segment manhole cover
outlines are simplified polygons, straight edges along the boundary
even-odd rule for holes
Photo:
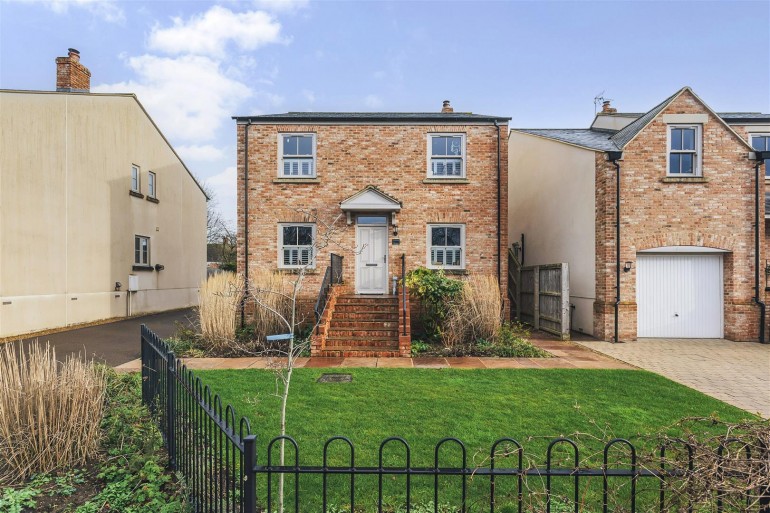
[[[325,373],[320,376],[317,381],[319,383],[347,383],[352,382],[352,374],[330,373]]]

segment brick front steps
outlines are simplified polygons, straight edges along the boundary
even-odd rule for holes
[[[397,296],[367,296],[346,294],[338,296],[330,314],[330,319],[323,346],[312,356],[329,357],[399,357],[399,304]]]

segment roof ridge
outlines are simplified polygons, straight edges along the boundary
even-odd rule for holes
[[[621,150],[629,142],[640,132],[663,110],[675,99],[679,96],[686,90],[691,89],[687,86],[679,89],[673,94],[632,122],[614,134],[611,139]]]

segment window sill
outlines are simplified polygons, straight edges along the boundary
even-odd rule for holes
[[[147,272],[151,272],[155,270],[153,266],[139,265],[133,265],[132,270],[135,271]]]
[[[281,274],[298,274],[303,269],[295,268],[277,268],[276,271]],[[319,274],[319,270],[316,268],[307,268],[304,274],[311,275]]]
[[[668,176],[659,180],[663,183],[706,183],[710,180],[701,176],[680,177]]]
[[[305,184],[309,184],[320,183],[320,180],[317,178],[276,178],[271,181],[274,183],[286,183]]]
[[[471,182],[466,178],[426,178],[421,182],[427,184],[468,184]]]
[[[142,199],[145,197],[144,195],[138,192],[131,190],[129,190],[129,195],[135,197]]]
[[[159,200],[157,198],[148,196],[146,198],[147,201],[157,204],[159,203]]]
[[[439,267],[429,267],[429,269],[434,270],[443,270],[445,274],[450,275],[468,275],[470,274],[468,270],[466,269],[450,269]]]

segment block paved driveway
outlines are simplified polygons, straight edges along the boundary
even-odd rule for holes
[[[9,343],[27,346],[31,344],[44,344],[48,342],[55,348],[58,359],[63,359],[70,354],[84,355],[112,366],[116,366],[140,357],[140,325],[145,324],[161,337],[168,337],[175,333],[177,323],[189,325],[193,317],[191,308],[136,317],[94,326],[69,330]]]
[[[770,344],[764,344],[711,339],[639,339],[638,341],[618,344],[592,340],[580,340],[578,344],[633,365],[659,374],[718,399],[770,419]]]

